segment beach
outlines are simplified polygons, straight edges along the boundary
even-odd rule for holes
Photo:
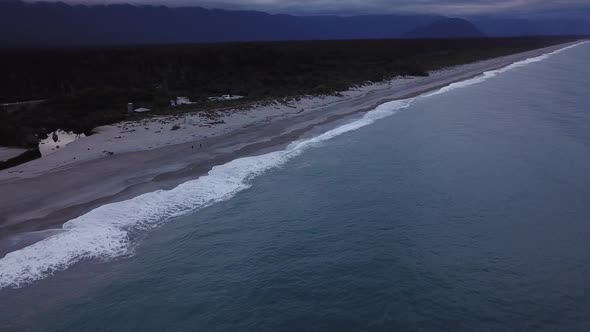
[[[224,164],[235,159],[281,148],[319,127],[360,115],[389,101],[413,97],[511,64],[518,61],[539,56],[572,45],[564,44],[455,67],[431,73],[428,77],[405,77],[355,88],[335,95],[319,97],[303,97],[297,100],[279,101],[243,110],[228,111],[213,120],[195,113],[165,118],[156,117],[133,123],[123,123],[97,128],[96,134],[76,141],[46,157],[0,172],[0,256],[43,238],[64,223],[103,205],[128,199],[149,192],[171,189],[182,183],[207,173],[214,166]]]

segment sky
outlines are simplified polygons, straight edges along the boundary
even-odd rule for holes
[[[461,16],[497,15],[534,16],[544,15],[557,16],[575,16],[588,17],[590,12],[590,0],[451,0],[61,0],[68,3],[87,4],[122,3],[143,4],[175,6],[201,6],[211,8],[240,9],[248,9],[265,11],[275,13],[308,14],[364,14],[409,12],[416,13],[426,13]]]

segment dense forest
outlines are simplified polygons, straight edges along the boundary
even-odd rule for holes
[[[4,73],[0,85],[0,104],[36,100],[44,101],[19,107],[5,106],[0,111],[0,145],[34,148],[39,138],[57,129],[89,134],[97,126],[116,122],[128,118],[126,104],[130,102],[151,108],[157,113],[208,111],[228,106],[226,101],[210,102],[207,97],[229,94],[246,96],[238,103],[245,104],[262,100],[310,94],[328,94],[371,81],[379,81],[399,75],[425,75],[435,69],[547,46],[574,39],[563,37],[529,37],[438,40],[368,40],[205,44],[95,48],[0,50],[0,72]],[[187,96],[198,103],[187,107],[170,109],[168,102],[178,96]]]

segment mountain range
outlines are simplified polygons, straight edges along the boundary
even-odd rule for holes
[[[472,23],[466,20],[457,18],[446,18],[438,20],[426,25],[417,27],[417,28],[402,35],[403,38],[472,38],[483,37],[486,35],[481,31]]]
[[[112,45],[178,43],[256,41],[405,38],[439,38],[536,35],[573,35],[590,34],[590,22],[582,19],[527,20],[523,19],[481,18],[470,20],[451,18],[435,15],[409,14],[403,15],[319,16],[298,16],[250,11],[238,11],[192,7],[171,8],[163,6],[139,6],[123,4],[111,5],[70,5],[58,2],[38,2],[30,3],[17,0],[0,0],[0,47],[31,46]]]

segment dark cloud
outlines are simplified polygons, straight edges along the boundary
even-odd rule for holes
[[[417,12],[461,16],[501,14],[506,15],[536,15],[550,13],[566,13],[570,15],[576,14],[584,16],[590,12],[590,5],[589,0],[441,0],[66,0],[66,2],[88,4],[120,3],[147,4],[175,6],[201,6],[213,8],[248,9],[276,12],[303,14],[347,14]]]

